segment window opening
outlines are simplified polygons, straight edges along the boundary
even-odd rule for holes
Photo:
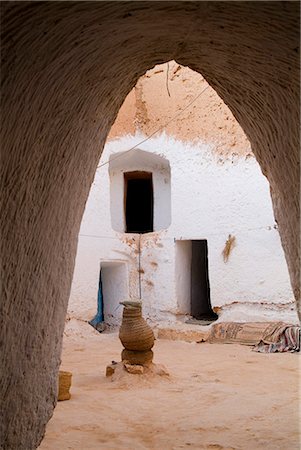
[[[128,233],[147,233],[153,231],[153,186],[152,173],[141,171],[135,171],[133,172],[128,172],[124,173],[125,211],[125,231]]]

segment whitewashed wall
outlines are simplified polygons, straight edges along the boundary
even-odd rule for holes
[[[189,246],[177,241],[196,239],[208,239],[209,274],[212,307],[220,307],[220,320],[284,320],[296,322],[297,318],[286,264],[272,210],[268,184],[254,157],[225,159],[214,153],[214,146],[206,145],[199,142],[192,145],[177,141],[163,134],[138,146],[140,150],[157,154],[167,159],[170,165],[171,211],[166,207],[166,217],[171,214],[166,223],[172,222],[166,230],[141,235],[141,266],[142,296],[145,316],[155,321],[165,320],[172,321],[180,317],[188,306],[189,298],[187,291],[189,271],[186,266],[189,259]],[[113,230],[111,217],[119,217],[119,225],[123,212],[123,195],[120,189],[114,190],[110,184],[109,163],[98,168],[87,204],[80,231],[77,258],[69,306],[69,314],[85,320],[92,318],[96,311],[99,272],[102,261],[124,262],[122,288],[119,292],[120,302],[126,293],[132,297],[138,296],[138,245],[139,235],[125,234]],[[100,164],[108,161],[114,155],[127,150],[146,138],[138,134],[109,142],[105,148]],[[236,244],[226,264],[223,260],[222,251],[229,234],[236,236]],[[118,169],[119,173],[122,166],[122,157],[119,157],[117,167],[110,168],[110,172]],[[118,292],[114,297],[114,305],[118,304]]]

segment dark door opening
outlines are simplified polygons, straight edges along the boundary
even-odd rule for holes
[[[145,233],[153,231],[153,188],[152,173],[139,171],[130,172],[124,173],[125,201],[125,229],[127,233]]]
[[[210,290],[208,264],[208,251],[207,240],[191,240],[192,246],[191,275],[191,314],[195,319],[204,320],[216,320],[218,317],[212,309],[210,297]]]

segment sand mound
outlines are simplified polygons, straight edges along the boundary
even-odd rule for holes
[[[144,366],[127,365],[122,362],[115,364],[114,373],[107,378],[117,387],[121,389],[133,389],[151,387],[159,383],[172,383],[172,379],[168,373],[166,368],[163,365],[151,363],[148,367]],[[130,372],[132,366],[134,372],[136,368],[138,369],[142,367],[143,373],[131,373]]]

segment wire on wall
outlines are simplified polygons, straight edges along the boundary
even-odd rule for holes
[[[139,234],[138,251],[138,263],[139,285],[139,297],[140,301],[142,299],[141,278],[141,234]]]
[[[124,155],[138,147],[147,141],[156,134],[160,131],[161,131],[171,123],[178,117],[194,103],[198,100],[203,93],[209,88],[208,84],[196,97],[183,108],[179,108],[178,113],[173,116],[170,120],[166,122],[161,126],[159,127],[148,136],[144,139],[129,149],[114,157],[96,167],[100,168],[106,165],[111,161],[113,161],[119,158],[124,156]]]
[[[166,86],[167,92],[169,97],[171,97],[169,89],[169,62],[167,62],[167,66],[166,79]]]

